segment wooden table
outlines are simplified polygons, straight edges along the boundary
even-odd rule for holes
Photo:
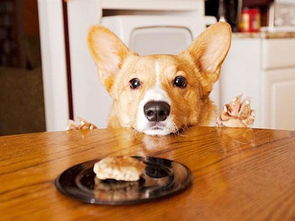
[[[222,128],[194,128],[189,129],[179,136],[152,137],[140,134],[132,130],[124,129],[111,130],[107,129],[84,132],[78,131],[28,134],[0,137],[0,220],[7,220],[175,220],[295,220],[295,132],[291,131]],[[67,197],[58,192],[54,184],[54,180],[61,172],[75,164],[96,158],[101,158],[110,155],[147,155],[174,159],[187,165],[193,172],[193,185],[183,193],[164,199],[138,205],[120,206],[102,206],[85,204]]]

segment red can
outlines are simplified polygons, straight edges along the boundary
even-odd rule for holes
[[[240,32],[260,32],[261,22],[260,10],[256,8],[252,9],[251,9],[246,8],[241,11],[241,16],[240,20],[239,27]]]

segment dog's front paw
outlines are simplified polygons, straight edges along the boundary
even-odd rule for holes
[[[242,100],[242,95],[240,95],[232,100],[229,104],[224,105],[223,111],[220,113],[217,119],[217,125],[219,126],[234,127],[247,127],[251,126],[254,122],[255,118],[255,114],[253,109],[251,109],[250,102],[249,98],[243,99]]]
[[[95,125],[81,118],[78,118],[77,122],[72,121],[74,120],[69,120],[68,127],[67,125],[67,130],[92,130],[98,128]]]

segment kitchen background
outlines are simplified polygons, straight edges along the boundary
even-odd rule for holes
[[[0,135],[45,131],[45,119],[41,61],[37,1],[35,0],[28,0],[24,1],[18,0],[1,0],[0,3]]]
[[[243,93],[251,98],[257,117],[255,127],[287,129],[295,129],[295,2],[291,0],[182,0],[80,0],[25,0],[0,0],[0,135],[45,131],[65,130],[69,118],[83,117],[101,127],[105,127],[110,104],[110,99],[98,81],[95,68],[87,49],[85,39],[89,26],[97,23],[101,23],[113,30],[129,47],[143,54],[156,53],[177,53],[182,50],[207,26],[218,20],[225,20],[231,24],[234,32],[231,51],[223,67],[221,78],[212,97],[216,104],[221,107],[235,96]]]

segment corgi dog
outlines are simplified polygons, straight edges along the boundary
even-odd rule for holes
[[[177,55],[157,55],[139,56],[136,52],[130,51],[127,47],[116,35],[106,28],[102,26],[95,26],[90,29],[88,36],[88,45],[92,56],[97,66],[100,80],[113,99],[112,110],[109,117],[109,122],[108,126],[113,128],[124,127],[128,127],[149,135],[163,135],[172,134],[191,126],[196,125],[204,126],[209,125],[216,119],[215,113],[216,109],[209,96],[214,84],[218,79],[220,74],[221,66],[229,50],[231,42],[231,30],[230,25],[224,22],[218,22],[208,28],[196,38],[188,48]]]

